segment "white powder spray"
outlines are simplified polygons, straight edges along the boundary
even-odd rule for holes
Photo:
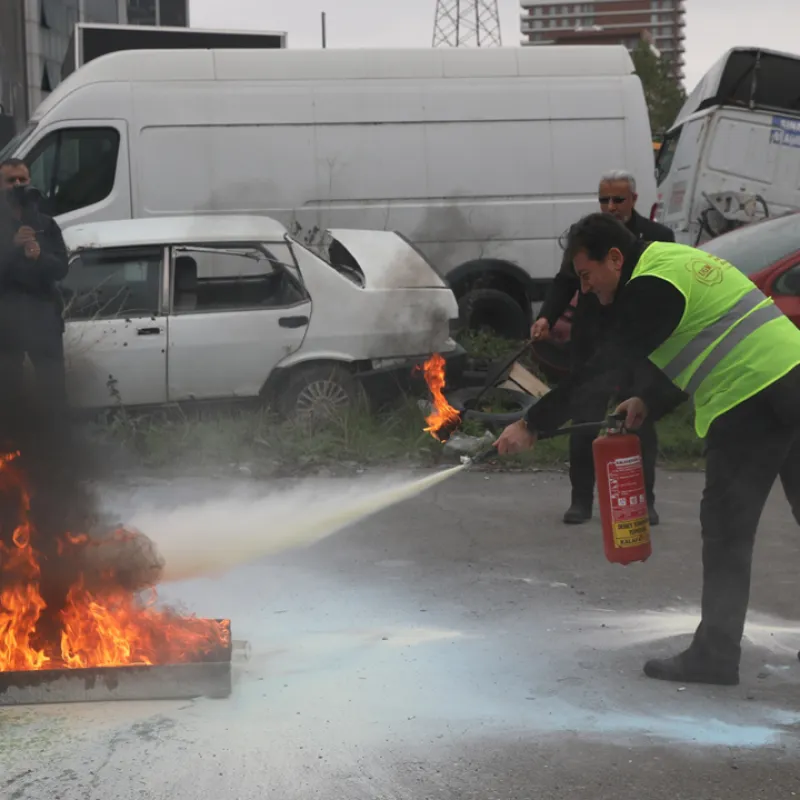
[[[158,510],[138,511],[128,523],[144,533],[154,542],[165,561],[162,583],[224,573],[237,566],[288,550],[311,545],[377,512],[417,495],[463,470],[466,466],[460,465],[421,478],[411,479],[386,478],[382,479],[308,481],[261,495],[245,492],[180,507],[170,511]]]

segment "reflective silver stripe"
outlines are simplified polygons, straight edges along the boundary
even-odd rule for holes
[[[767,323],[783,316],[782,312],[771,301],[770,304],[754,311],[737,325],[709,354],[707,358],[702,362],[687,384],[684,391],[691,396],[696,392],[702,382],[708,377],[711,372],[732,350],[752,333]]]
[[[715,341],[720,337],[733,325],[746,314],[755,308],[767,298],[754,286],[753,289],[737,301],[735,305],[719,319],[703,330],[686,344],[662,369],[668,378],[674,381],[686,369]]]

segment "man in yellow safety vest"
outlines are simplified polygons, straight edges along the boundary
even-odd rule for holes
[[[738,685],[742,636],[749,598],[752,551],[760,515],[776,478],[780,477],[795,517],[800,525],[800,330],[733,265],[694,248],[674,243],[640,243],[620,222],[604,214],[589,214],[570,229],[566,247],[584,291],[596,294],[602,304],[610,307],[615,330],[581,373],[566,380],[531,408],[526,418],[508,427],[496,442],[501,455],[533,447],[538,433],[552,430],[568,420],[571,394],[585,383],[613,385],[618,372],[649,360],[694,403],[696,433],[706,440],[706,483],[701,506],[703,574],[702,617],[690,648],[672,658],[648,660],[643,670],[649,677],[663,680]],[[627,426],[635,430],[663,396],[663,388],[654,384],[637,386],[633,396],[617,408],[627,414]]]

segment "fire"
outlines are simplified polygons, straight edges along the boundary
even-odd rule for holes
[[[41,593],[41,557],[34,546],[36,532],[30,518],[30,498],[21,476],[12,463],[15,456],[0,456],[0,496],[16,501],[18,519],[9,544],[0,539],[0,672],[64,668],[68,669],[178,663],[197,659],[229,644],[229,628],[225,624],[154,608],[157,597],[154,590],[146,601],[132,592],[117,589],[94,593],[86,590],[83,577],[68,589],[65,605],[57,617],[61,628],[60,641],[44,641],[40,625],[47,607]],[[83,535],[68,534],[59,542],[58,556],[79,547],[104,546]],[[116,537],[130,536],[128,532],[118,531]]]
[[[443,393],[446,381],[445,368],[445,360],[440,354],[434,354],[422,367],[425,379],[433,399],[433,411],[426,419],[427,426],[424,430],[432,434],[437,440],[444,441],[438,434],[444,429],[457,426],[461,419],[459,412],[448,403]]]

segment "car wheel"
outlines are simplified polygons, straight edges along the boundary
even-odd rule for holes
[[[342,367],[332,364],[319,364],[300,367],[292,371],[279,393],[278,406],[280,413],[285,417],[304,422],[326,421],[338,417],[360,404],[366,406],[366,396],[361,385],[349,371]]]
[[[497,289],[486,288],[472,290],[459,299],[459,315],[461,324],[470,330],[479,331],[483,329],[489,329],[499,336],[520,341],[527,339],[529,335],[529,326],[524,310],[511,296]]]
[[[480,406],[476,409],[475,402],[484,387],[471,387],[455,391],[447,395],[447,400],[461,415],[463,421],[472,420],[478,422],[490,430],[496,432],[503,429],[508,425],[522,418],[531,406],[537,402],[539,398],[511,389],[493,388],[484,394]],[[488,405],[502,406],[503,411],[482,411]]]

